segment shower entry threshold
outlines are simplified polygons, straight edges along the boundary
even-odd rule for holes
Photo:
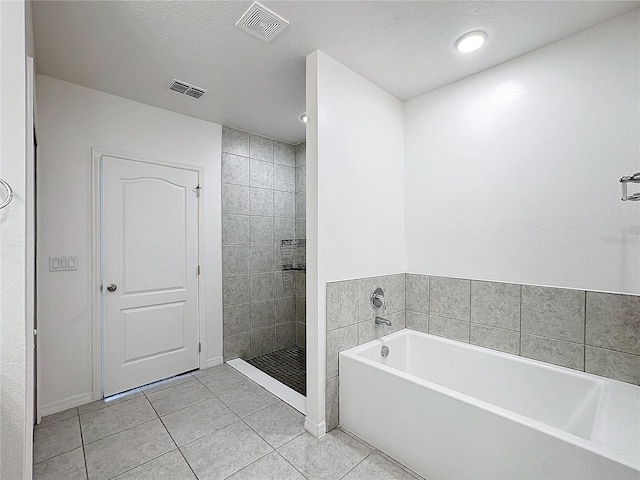
[[[253,381],[304,415],[306,415],[306,397],[252,365],[242,359],[239,358],[227,361],[227,364]]]

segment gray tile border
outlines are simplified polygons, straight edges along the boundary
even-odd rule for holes
[[[339,375],[328,379],[326,383],[326,413],[325,415],[326,419],[327,431],[333,430],[335,428],[339,425]]]
[[[430,314],[428,322],[429,333],[435,335],[467,343],[469,343],[470,331],[470,322],[458,320],[453,318],[442,317]]]
[[[581,290],[573,290],[557,288],[523,285],[522,294],[521,329],[525,333],[578,343],[584,343],[585,309],[585,292]]]
[[[362,321],[358,323],[358,345],[362,344],[389,334],[393,333],[406,327],[405,318],[405,310],[391,314],[387,314],[383,317],[391,322],[391,326],[388,326],[380,324],[375,324],[375,320],[373,319]]]
[[[358,314],[359,296],[358,298],[359,286],[359,280],[349,280],[351,281],[336,282],[328,283],[326,287],[326,327],[328,331],[357,323],[359,319]]]
[[[407,310],[405,316],[406,314],[406,328],[414,330],[425,333],[429,333],[428,330],[428,315],[423,313],[415,312]]]
[[[470,305],[471,301],[470,286],[470,281],[456,278],[441,277],[429,276],[430,305],[430,314],[441,317],[446,317],[466,321],[470,321]]]
[[[371,277],[359,279],[359,290],[358,295],[359,305],[358,320],[363,321],[387,314],[387,315],[405,310],[406,291],[405,288],[405,273]],[[382,288],[385,296],[386,308],[381,307],[377,309],[372,306],[370,300],[371,295],[377,287]]]
[[[425,275],[406,274],[406,309],[409,310],[425,314],[429,314],[429,301],[430,297],[429,288],[429,276]]]
[[[326,343],[327,347],[326,368],[326,377],[331,378],[338,375],[338,353],[343,350],[358,345],[358,324],[352,325],[332,330],[327,333],[327,338]]]
[[[521,340],[520,355],[529,358],[582,371],[584,371],[584,354],[585,356],[584,344],[574,343],[556,339],[548,338],[522,333]]]
[[[589,373],[595,374],[636,385],[640,385],[640,356],[611,350],[604,349],[587,345],[585,348],[585,371]]]
[[[521,285],[495,282],[475,281],[471,281],[471,321],[480,324],[513,330],[520,331],[520,325]]]
[[[520,349],[520,332],[474,323],[472,322],[470,326],[470,343],[476,345],[512,354],[519,355]]]
[[[636,355],[640,355],[640,296],[622,295],[603,293],[587,292],[586,317],[586,344]]]

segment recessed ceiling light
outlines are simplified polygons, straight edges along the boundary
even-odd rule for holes
[[[308,117],[306,113],[304,113],[298,118],[304,123],[308,123]]]
[[[463,35],[456,41],[455,45],[457,50],[464,53],[471,52],[476,50],[481,47],[484,43],[486,38],[486,33],[479,30],[475,31],[469,32]]]

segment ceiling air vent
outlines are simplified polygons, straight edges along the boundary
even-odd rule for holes
[[[179,80],[173,79],[172,80],[169,86],[169,89],[179,93],[187,95],[196,99],[200,98],[209,92],[207,90],[200,88]]]
[[[268,43],[280,33],[289,23],[289,22],[257,2],[255,2],[236,23],[236,26],[242,30],[263,41]]]
[[[206,91],[198,88],[191,87],[185,92],[183,92],[187,95],[197,99],[201,98],[201,97],[207,93]]]

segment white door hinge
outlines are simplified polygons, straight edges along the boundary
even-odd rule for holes
[[[197,198],[201,197],[200,196],[200,192],[202,188],[199,184],[191,191],[195,192]]]
[[[202,350],[201,347],[201,343],[199,343],[199,345],[198,350],[200,354]]]
[[[199,275],[200,275],[201,271],[201,269],[200,265],[198,265],[196,270],[196,274]]]

